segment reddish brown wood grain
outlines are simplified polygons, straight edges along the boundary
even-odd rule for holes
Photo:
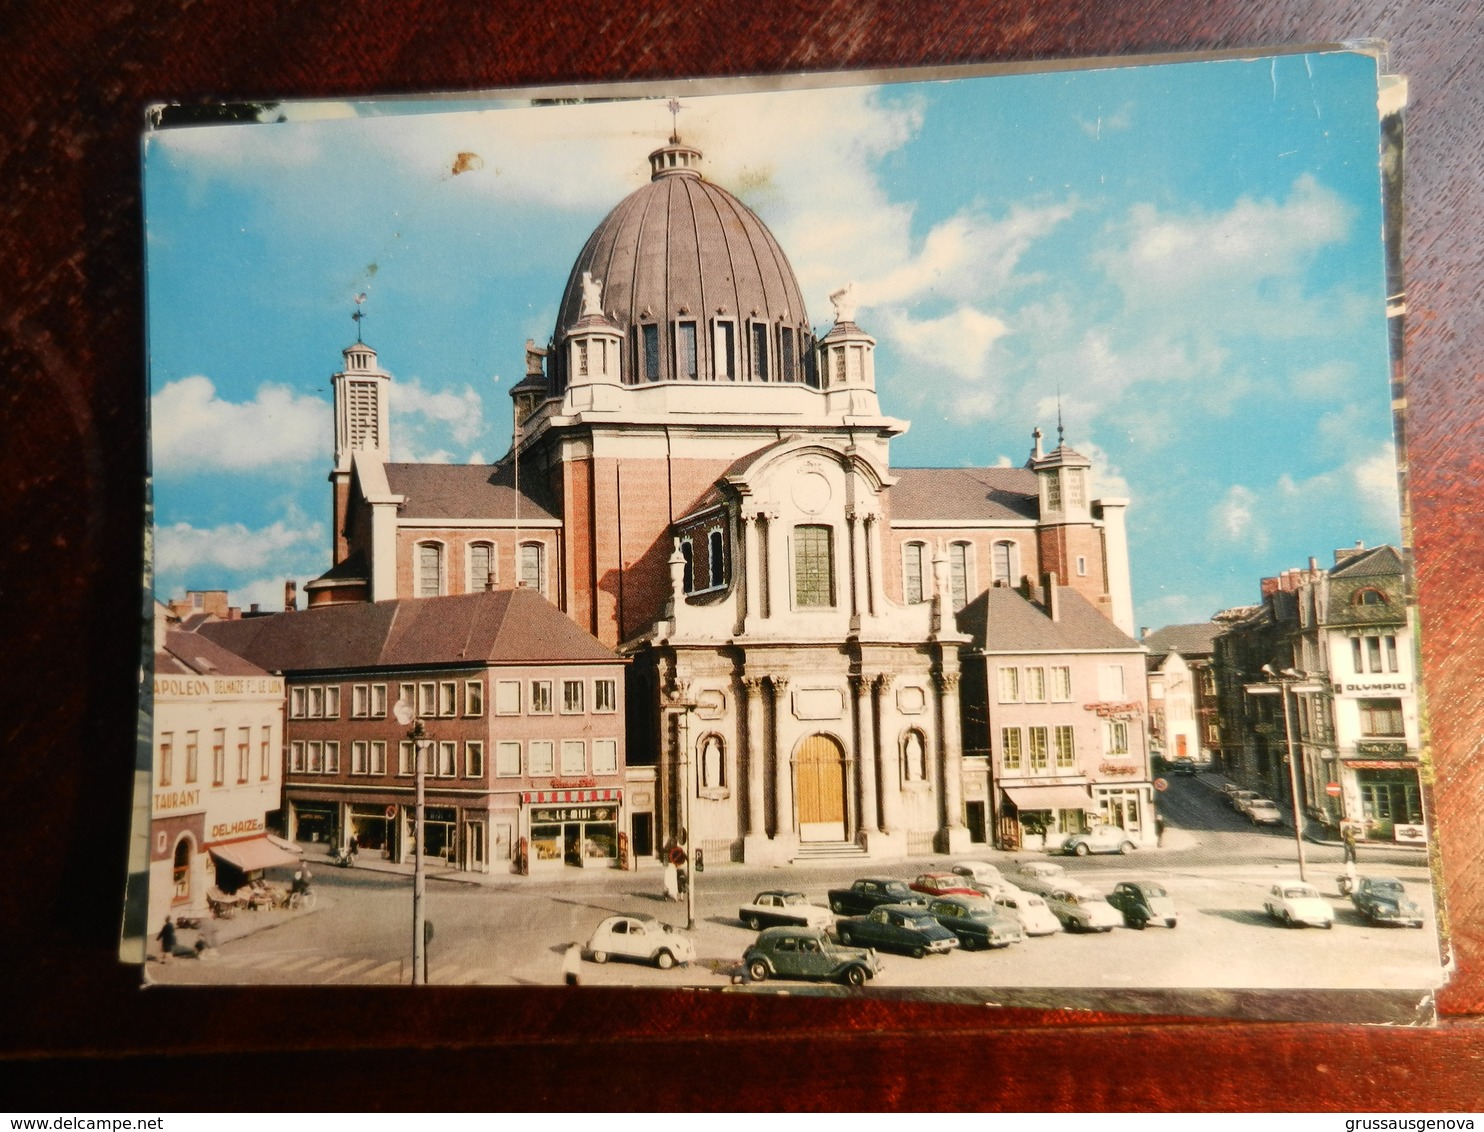
[[[198,2],[178,5],[34,0],[0,14],[0,431],[8,544],[0,559],[0,615],[8,676],[0,719],[9,849],[0,903],[8,929],[0,1028],[16,1107],[56,1109],[91,1085],[93,1107],[219,1109],[223,1081],[297,1081],[292,1107],[888,1107],[1477,1109],[1484,1098],[1484,1040],[1472,1017],[1484,1007],[1484,679],[1484,393],[1480,393],[1484,140],[1476,5],[1470,0],[1394,3],[1206,0],[1204,4],[891,2],[505,3]],[[272,990],[143,993],[114,959],[127,837],[138,661],[145,391],[138,134],[149,101],[331,96],[569,82],[1044,59],[1321,42],[1361,37],[1388,39],[1393,66],[1412,80],[1407,130],[1408,446],[1438,821],[1456,967],[1438,1030],[1414,1032],[1316,1024],[1242,1024],[906,1004],[621,993]]]

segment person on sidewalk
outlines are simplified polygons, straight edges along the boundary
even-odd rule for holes
[[[563,972],[565,985],[576,986],[580,984],[580,976],[582,953],[580,945],[574,942],[565,951],[563,961]]]
[[[175,927],[172,920],[167,915],[162,928],[156,937],[161,946],[160,960],[162,964],[168,962],[176,946],[177,939]]]
[[[1356,838],[1356,833],[1353,826],[1347,826],[1342,834],[1344,857],[1344,862],[1351,865],[1358,864]]]

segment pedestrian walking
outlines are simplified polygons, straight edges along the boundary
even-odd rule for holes
[[[167,963],[175,948],[177,940],[175,925],[167,915],[162,928],[156,937],[161,946],[160,963]]]
[[[1157,847],[1162,847],[1162,845],[1165,829],[1165,823],[1162,816],[1156,816],[1155,822],[1156,826],[1156,841]]]
[[[563,961],[563,972],[565,985],[576,986],[580,984],[580,976],[582,953],[580,945],[574,942],[566,950]]]
[[[1342,836],[1344,855],[1344,862],[1348,864],[1358,864],[1356,833],[1353,827],[1347,826]]]

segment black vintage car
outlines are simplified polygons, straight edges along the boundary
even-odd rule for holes
[[[897,879],[874,877],[855,880],[849,889],[831,889],[827,895],[831,910],[840,915],[862,915],[883,904],[913,904],[926,906],[928,897],[911,889],[906,882]]]
[[[993,949],[1007,947],[1024,939],[1024,931],[1018,919],[999,908],[988,898],[980,896],[969,897],[954,895],[934,899],[929,903],[927,911],[940,924],[955,934],[964,950]]]
[[[749,978],[756,983],[772,977],[836,981],[852,986],[860,986],[879,972],[882,965],[872,951],[834,943],[820,929],[791,927],[772,927],[763,930],[743,954],[743,964]]]
[[[863,946],[901,952],[918,959],[929,953],[944,954],[959,947],[959,938],[929,914],[923,905],[880,905],[865,916],[840,920],[835,927],[841,942],[849,946]]]
[[[1424,924],[1422,908],[1408,897],[1401,881],[1391,877],[1360,877],[1351,895],[1352,903],[1365,919],[1374,925],[1398,924],[1419,928]]]
[[[1170,928],[1177,927],[1178,915],[1173,901],[1162,886],[1150,881],[1120,882],[1107,897],[1107,902],[1123,914],[1125,925],[1140,931],[1150,923],[1158,923]]]

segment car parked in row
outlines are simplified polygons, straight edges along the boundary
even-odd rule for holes
[[[803,893],[781,890],[768,890],[757,894],[751,903],[745,904],[739,909],[738,917],[746,926],[755,931],[774,926],[805,926],[826,928],[834,921],[829,909],[811,904]]]
[[[933,899],[927,907],[928,914],[957,937],[963,950],[999,949],[1024,940],[1024,933],[1019,920],[1000,909],[988,897],[977,895],[954,895]]]
[[[646,914],[612,916],[601,921],[583,949],[597,963],[605,963],[611,957],[636,959],[651,963],[662,969],[668,969],[678,964],[685,965],[695,960],[695,950],[693,942],[670,925]]]
[[[1120,882],[1107,897],[1108,903],[1121,913],[1125,925],[1136,930],[1143,930],[1149,923],[1158,923],[1173,929],[1178,925],[1178,913],[1175,908],[1174,902],[1162,885],[1153,881],[1142,881]]]
[[[1020,922],[1023,932],[1028,936],[1039,936],[1055,934],[1062,931],[1061,922],[1052,912],[1041,895],[1018,889],[1012,889],[995,895],[993,901],[997,907],[1014,916]]]
[[[892,878],[878,877],[856,879],[848,889],[831,889],[828,893],[828,902],[831,910],[840,915],[859,915],[868,913],[877,906],[885,904],[911,904],[926,905],[927,897],[910,889],[906,882]]]
[[[1125,854],[1133,851],[1138,847],[1132,837],[1121,827],[1103,823],[1095,825],[1085,832],[1073,834],[1063,844],[1061,852],[1067,855],[1085,856],[1095,853],[1116,853]]]
[[[1255,825],[1271,825],[1275,826],[1281,824],[1282,818],[1276,803],[1268,799],[1259,797],[1249,800],[1244,808],[1246,815],[1251,823]]]
[[[1258,792],[1246,789],[1238,789],[1231,794],[1230,803],[1236,812],[1245,814],[1247,803],[1262,796]]]
[[[931,898],[950,895],[971,896],[981,895],[980,890],[974,887],[957,874],[949,872],[931,872],[918,875],[909,886],[913,891],[927,896]]]
[[[1423,912],[1421,906],[1407,896],[1404,885],[1393,877],[1372,877],[1364,876],[1359,878],[1351,895],[1353,905],[1368,922],[1376,925],[1397,924],[1418,928],[1423,927]]]
[[[1334,910],[1313,885],[1297,881],[1287,881],[1272,885],[1264,902],[1264,910],[1272,918],[1287,927],[1294,927],[1307,925],[1332,929],[1334,922]]]
[[[871,950],[847,946],[833,941],[819,928],[780,927],[765,928],[743,954],[743,967],[751,981],[762,982],[769,978],[783,978],[832,981],[859,987],[879,973],[884,966]]]
[[[1045,899],[1047,906],[1069,932],[1106,932],[1123,923],[1123,917],[1101,894],[1081,887],[1060,887],[1046,894]]]
[[[952,868],[952,872],[965,880],[969,886],[986,895],[993,896],[1010,890],[1014,888],[995,865],[985,862],[969,862],[957,862]]]
[[[865,916],[841,919],[835,927],[841,943],[850,946],[866,946],[902,952],[919,959],[930,953],[941,954],[959,948],[959,938],[926,912],[926,905],[880,905]]]

